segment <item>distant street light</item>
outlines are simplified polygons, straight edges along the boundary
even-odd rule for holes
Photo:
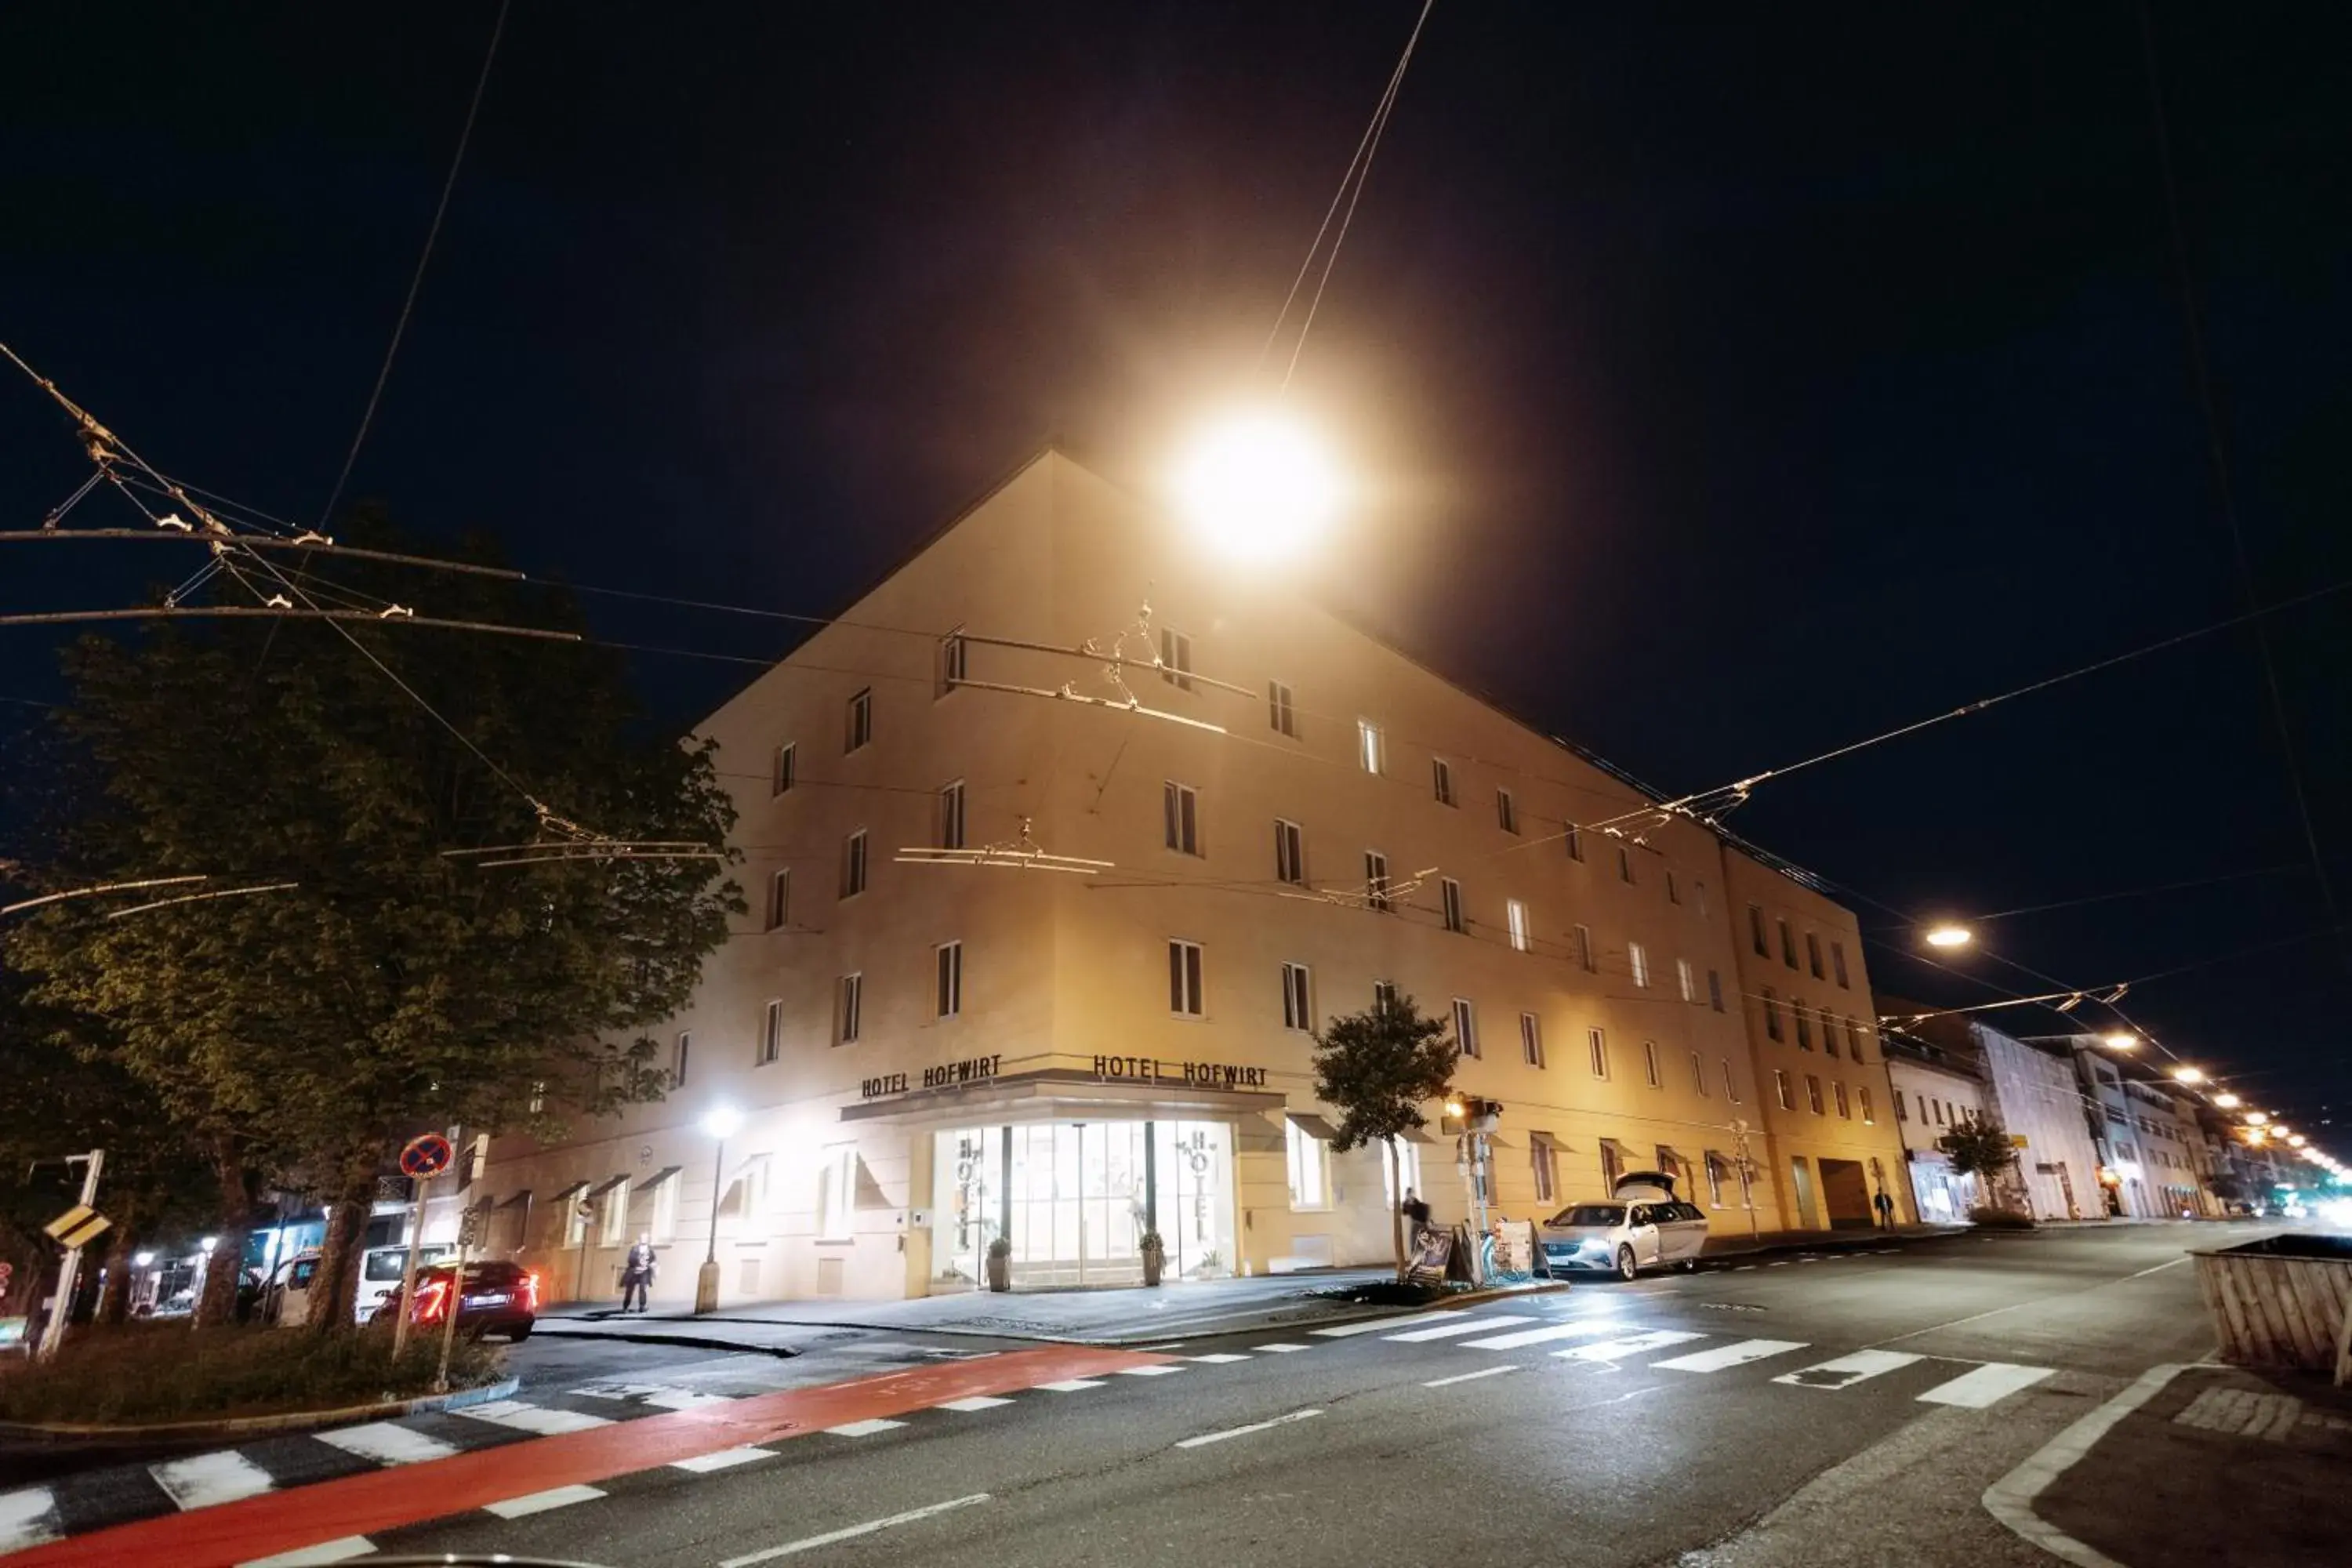
[[[725,1102],[711,1108],[700,1119],[700,1130],[714,1141],[714,1181],[711,1200],[706,1259],[698,1273],[695,1314],[704,1315],[717,1310],[719,1270],[716,1259],[716,1239],[719,1210],[723,1195],[723,1153],[725,1141],[740,1128],[742,1118],[740,1110]]]
[[[2205,1077],[2201,1070],[2194,1067],[2184,1065],[2174,1068],[2171,1075],[2176,1080],[2184,1084],[2193,1085],[2203,1081]]]
[[[1950,949],[1965,946],[1972,941],[1972,934],[1967,928],[1956,925],[1947,924],[1933,928],[1926,933],[1925,939],[1931,946]]]
[[[1295,554],[1329,526],[1343,501],[1345,487],[1323,444],[1297,419],[1276,410],[1255,410],[1228,416],[1201,433],[1175,469],[1170,485],[1181,514],[1219,548],[1234,555],[1264,559]]]
[[[2307,1141],[2304,1135],[2298,1134],[2292,1134],[2286,1140],[2290,1146],[2299,1149],[2303,1148]]]
[[[2138,1038],[2134,1034],[2117,1031],[2102,1036],[2102,1042],[2110,1048],[2120,1051],[2127,1051],[2137,1048],[2139,1043]]]
[[[2233,1093],[2225,1091],[2213,1096],[2213,1102],[2218,1109],[2231,1110],[2238,1108],[2241,1103],[2240,1097]]]

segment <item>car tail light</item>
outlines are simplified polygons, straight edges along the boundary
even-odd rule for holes
[[[436,1279],[425,1281],[419,1286],[415,1321],[420,1323],[431,1323],[438,1321],[446,1305],[450,1288],[450,1281]]]
[[[525,1310],[535,1314],[538,1307],[540,1283],[538,1274],[527,1272],[522,1279],[520,1291]]]

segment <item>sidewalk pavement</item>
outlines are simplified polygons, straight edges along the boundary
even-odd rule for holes
[[[1899,1226],[1890,1229],[1864,1226],[1833,1230],[1780,1230],[1750,1234],[1710,1230],[1701,1255],[1705,1259],[1783,1250],[1836,1251],[1874,1248],[1894,1242],[1929,1240],[1969,1234],[1975,1227],[1965,1226]]]

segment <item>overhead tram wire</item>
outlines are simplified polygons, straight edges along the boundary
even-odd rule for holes
[[[2083,907],[2106,902],[2226,884],[2233,882],[2303,871],[2307,868],[2304,861],[2294,861],[2208,877],[2119,890],[1983,913],[1952,917],[1955,923],[1974,926],[2010,918]]]

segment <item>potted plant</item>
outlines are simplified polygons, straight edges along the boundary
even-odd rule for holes
[[[1148,1287],[1155,1287],[1160,1284],[1165,1262],[1164,1244],[1160,1236],[1156,1230],[1146,1230],[1139,1238],[1144,1284]]]
[[[988,1287],[992,1292],[1009,1292],[1011,1289],[1010,1275],[1010,1256],[1012,1250],[1009,1238],[1000,1237],[992,1240],[987,1250],[986,1268]]]

